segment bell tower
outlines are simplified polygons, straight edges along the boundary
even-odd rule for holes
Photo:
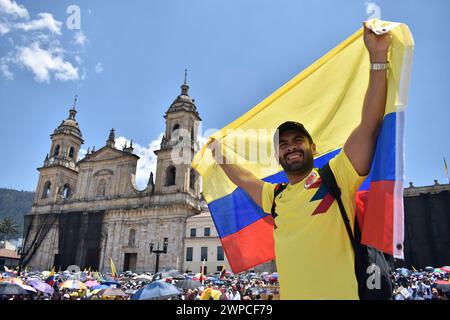
[[[189,87],[187,83],[187,70],[185,70],[184,82],[181,86],[181,92],[172,103],[165,115],[165,132],[162,139],[160,150],[155,151],[157,158],[157,163],[155,187],[155,192],[165,194],[181,192],[190,194],[195,197],[200,197],[200,187],[199,176],[191,166],[191,162],[198,148],[198,127],[201,120],[195,104],[195,100],[189,96]]]
[[[40,205],[44,205],[54,203],[64,199],[69,199],[75,189],[78,174],[77,159],[80,148],[83,143],[82,135],[77,121],[75,117],[77,113],[76,108],[77,96],[69,112],[68,119],[63,120],[50,136],[51,142],[50,152],[47,154],[42,167],[37,169],[40,173],[35,198],[35,204]]]

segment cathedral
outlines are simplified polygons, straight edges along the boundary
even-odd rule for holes
[[[198,128],[201,120],[194,101],[189,95],[189,87],[185,81],[179,94],[165,113],[165,131],[159,150],[155,151],[157,162],[155,177],[151,172],[147,187],[143,190],[137,190],[135,174],[139,157],[133,153],[133,145],[126,145],[120,150],[115,147],[115,130],[111,130],[103,148],[89,150],[80,161],[78,155],[84,140],[76,118],[77,112],[75,105],[69,110],[69,116],[52,132],[50,150],[40,168],[35,198],[31,212],[25,216],[24,241],[22,252],[22,265],[31,270],[48,270],[55,266],[56,270],[65,270],[70,266],[106,272],[110,271],[110,261],[113,261],[118,271],[132,270],[136,272],[153,271],[158,268],[183,270],[187,219],[207,210],[200,194],[200,177],[190,165],[190,160],[198,149]],[[189,161],[174,161],[174,155],[179,155]],[[163,251],[156,263],[155,250]]]

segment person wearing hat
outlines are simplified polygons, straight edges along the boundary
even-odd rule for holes
[[[277,160],[284,170],[289,182],[284,190],[274,199],[276,184],[265,182],[246,169],[230,162],[222,153],[220,142],[213,139],[209,141],[208,146],[217,162],[231,181],[246,192],[266,213],[271,213],[274,201],[276,205],[274,236],[276,261],[279,278],[281,299],[359,299],[354,263],[354,253],[336,201],[327,195],[327,191],[314,167],[314,157],[317,153],[314,139],[302,123],[287,121],[278,126],[278,145],[275,145]],[[341,190],[341,197],[353,229],[355,210],[355,193],[370,171],[377,139],[385,113],[387,90],[388,49],[391,41],[389,33],[378,36],[364,25],[364,42],[369,54],[370,62],[370,78],[363,105],[361,121],[348,138],[344,146],[336,157],[328,162]],[[334,274],[330,277],[312,277],[311,274],[327,274],[331,265]]]

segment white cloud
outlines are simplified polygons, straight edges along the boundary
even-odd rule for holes
[[[98,75],[99,74],[103,73],[104,70],[102,65],[101,62],[98,62],[95,67],[95,71]]]
[[[61,35],[62,22],[58,21],[54,19],[52,14],[48,13],[39,13],[38,15],[39,19],[19,23],[15,24],[15,28],[20,29],[26,31],[30,31],[46,29],[50,30],[54,34]]]
[[[14,77],[13,73],[9,70],[9,66],[6,64],[0,64],[0,72],[5,79],[9,80],[13,80],[14,78]]]
[[[11,26],[5,22],[0,22],[0,36],[2,36],[6,34],[11,30]]]
[[[80,56],[76,55],[74,58],[77,64],[79,64],[79,65],[83,64],[83,60]]]
[[[87,150],[82,148],[79,150],[78,157],[77,161],[79,161],[85,157],[87,153]]]
[[[157,158],[154,151],[159,149],[161,141],[163,134],[161,133],[158,138],[150,142],[146,147],[139,144],[133,142],[134,153],[140,157],[137,164],[136,177],[136,183],[138,187],[142,190],[147,186],[148,181],[151,171],[155,176],[156,172],[156,168]],[[115,140],[115,147],[121,151],[126,142],[129,147],[130,143],[130,140],[126,138],[121,136]]]
[[[29,18],[29,14],[27,9],[22,5],[18,5],[14,0],[0,0],[0,13],[5,13],[3,14],[9,15],[15,18],[23,18],[27,19]]]
[[[39,42],[35,42],[30,45],[31,46],[18,48],[17,62],[30,70],[34,73],[36,82],[49,82],[52,77],[52,73],[55,79],[62,81],[77,80],[79,79],[78,68],[76,68],[69,62],[64,60],[61,48],[55,48],[46,50],[41,48]]]
[[[32,72],[36,81],[49,83],[53,80],[61,81],[78,80],[84,80],[86,73],[83,66],[86,55],[83,47],[89,40],[82,31],[75,32],[73,40],[62,39],[62,31],[63,23],[55,19],[53,14],[45,12],[37,13],[36,17],[31,18],[26,6],[17,4],[16,0],[0,0],[0,36],[9,35],[9,42],[1,40],[7,47],[0,62],[0,76],[9,79],[14,79],[15,65],[24,70],[28,70]],[[70,43],[71,47],[65,47]]]
[[[84,33],[81,31],[79,31],[75,33],[74,40],[75,43],[80,45],[83,46],[87,43],[88,40]]]

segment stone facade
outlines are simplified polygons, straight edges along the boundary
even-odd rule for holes
[[[167,254],[160,254],[159,269],[173,269],[183,270],[187,219],[201,212],[202,202],[200,195],[200,178],[190,166],[191,159],[198,148],[197,137],[200,118],[193,100],[188,93],[189,86],[185,83],[181,87],[181,92],[165,113],[166,127],[160,150],[156,151],[157,165],[155,182],[151,172],[147,188],[138,191],[135,181],[136,168],[139,157],[133,154],[132,144],[120,150],[115,148],[115,130],[111,130],[105,146],[98,150],[89,150],[83,159],[76,161],[81,146],[84,142],[76,117],[75,103],[70,110],[68,118],[61,123],[51,136],[51,147],[42,167],[38,169],[40,173],[36,189],[36,195],[31,213],[25,216],[24,264],[30,269],[48,270],[54,267],[64,269],[72,265],[106,272],[110,271],[110,257],[119,271],[153,272],[155,268],[155,254],[150,253],[150,242],[156,247],[166,240],[168,244]],[[177,155],[182,156],[185,161],[180,163]]]
[[[212,219],[210,213],[207,208],[203,208],[203,212],[201,214],[193,216],[187,219],[185,239],[184,265],[184,269],[194,273],[198,273],[201,272],[202,265],[204,264],[205,270],[205,274],[218,272],[220,272],[224,266],[226,270],[231,270],[226,256],[223,251],[223,248]],[[206,248],[203,253],[202,257],[202,248]]]

